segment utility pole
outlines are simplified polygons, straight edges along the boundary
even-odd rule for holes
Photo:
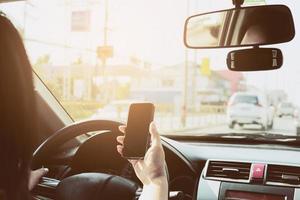
[[[194,61],[192,67],[192,89],[191,87],[192,91],[191,90],[192,94],[192,100],[191,105],[192,105],[194,110],[196,110],[197,106],[196,98],[197,94],[196,95],[197,89],[197,68],[198,70],[197,65],[197,52],[195,49],[193,52],[193,59]]]
[[[66,64],[66,66],[63,71],[63,96],[64,100],[70,100],[71,98],[71,92],[72,94],[71,87],[71,69]],[[64,0],[63,4],[64,8],[64,17],[66,17],[66,13],[69,12],[71,7],[70,2],[67,1],[69,0]],[[65,37],[65,44],[69,43],[69,40],[66,39],[69,37]],[[64,47],[64,56],[67,55],[66,50]]]
[[[23,11],[24,12],[23,15],[23,38],[26,38],[26,27],[27,13],[27,2],[28,1],[24,2],[24,6]]]
[[[188,56],[188,51],[189,50],[185,49],[185,56],[184,73],[184,80],[183,95],[183,99],[181,111],[181,123],[184,128],[186,125],[187,109],[187,103],[188,87]]]
[[[104,39],[103,43],[104,41],[104,46],[107,46],[107,42],[108,26],[108,0],[105,0],[105,6],[104,4],[105,9],[104,24]],[[105,58],[104,60],[106,60]]]
[[[26,36],[26,30],[27,18],[30,17],[28,12],[27,9],[28,5],[33,6],[33,4],[28,1],[26,1],[24,2],[23,13],[23,37],[25,40]]]
[[[181,111],[181,123],[182,127],[184,127],[186,126],[187,110],[187,105],[188,87],[188,69],[189,65],[188,60],[188,50],[189,49],[185,48],[185,56],[184,73],[184,78],[183,95]],[[189,0],[187,0],[187,17],[189,14],[190,4]]]
[[[103,47],[107,47],[108,39],[108,0],[104,0],[104,30]],[[106,63],[107,58],[105,57],[103,57],[102,60],[102,64],[103,86],[104,91],[103,92],[104,96],[104,100],[105,102],[108,101],[107,86],[107,78],[105,73],[106,67],[107,61]]]
[[[193,54],[194,65],[196,65],[197,66],[193,66],[192,85],[192,103],[194,111],[197,111],[199,106],[199,103],[197,97],[197,82],[198,64],[198,57],[197,50],[193,50]],[[198,11],[199,9],[199,2],[198,0],[194,0],[193,2],[193,6],[192,10],[194,14],[194,11]]]

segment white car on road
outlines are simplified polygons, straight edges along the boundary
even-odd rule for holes
[[[248,92],[235,92],[231,97],[228,103],[227,112],[227,123],[230,128],[234,128],[235,123],[241,126],[248,124],[256,124],[260,125],[264,130],[272,125],[273,120],[270,114],[270,108],[267,102],[266,96],[260,93]]]
[[[288,116],[294,117],[296,114],[296,109],[293,105],[292,103],[284,102],[282,103],[280,103],[277,110],[277,114],[279,117]]]

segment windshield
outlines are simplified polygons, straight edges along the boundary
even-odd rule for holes
[[[0,4],[0,10],[6,14],[18,28],[24,40],[34,70],[43,81],[74,120],[97,119],[109,119],[126,122],[128,107],[132,102],[146,101],[153,102],[156,108],[155,120],[162,134],[195,135],[236,132],[245,134],[263,132],[295,136],[298,124],[298,106],[300,102],[299,55],[300,39],[298,35],[300,24],[300,1],[256,0],[245,0],[245,5],[284,4],[290,7],[293,14],[296,30],[296,35],[292,42],[271,46],[282,50],[284,58],[283,66],[279,70],[263,72],[237,72],[227,71],[226,58],[229,49],[191,50],[185,48],[183,42],[183,31],[185,19],[194,14],[233,7],[231,0],[129,0],[27,0]],[[293,109],[284,109],[285,105],[293,105]]]

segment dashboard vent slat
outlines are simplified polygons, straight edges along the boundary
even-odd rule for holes
[[[218,178],[232,180],[249,180],[250,171],[251,167],[251,163],[237,162],[217,161],[209,161],[207,168],[206,174],[206,178],[214,178],[214,179]]]
[[[272,164],[268,165],[267,172],[266,181],[269,182],[284,184],[286,184],[300,186],[300,167],[287,166],[281,165],[270,165]]]

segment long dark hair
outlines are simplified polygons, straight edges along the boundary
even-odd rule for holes
[[[35,100],[33,85],[32,71],[30,63],[26,53],[22,39],[17,30],[9,20],[0,14],[0,192],[4,193],[8,200],[30,199],[30,195],[28,189],[28,182],[29,172],[34,143],[36,127],[35,126],[36,115]]]

